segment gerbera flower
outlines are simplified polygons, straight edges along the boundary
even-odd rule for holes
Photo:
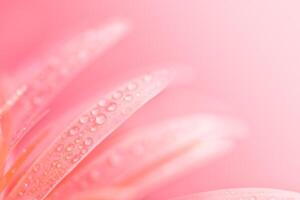
[[[168,66],[144,74],[132,79],[102,95],[103,91],[99,91],[90,106],[86,106],[83,101],[71,108],[71,114],[64,113],[56,114],[53,102],[72,80],[87,68],[91,62],[125,35],[129,28],[128,22],[118,20],[80,34],[72,39],[62,43],[33,64],[28,71],[17,77],[23,77],[24,81],[20,81],[15,78],[9,80],[12,85],[22,82],[12,94],[8,95],[10,91],[7,82],[1,86],[0,168],[1,178],[0,185],[1,197],[6,200],[27,199],[140,199],[177,177],[194,166],[202,164],[229,150],[245,130],[243,123],[238,120],[229,117],[211,113],[192,113],[167,119],[160,119],[143,125],[135,124],[129,128],[125,126],[129,118],[154,98],[160,98],[161,93],[171,87],[176,87],[184,77],[182,73],[176,74],[178,67]],[[257,199],[273,197],[278,199],[299,198],[296,193],[273,192],[269,193],[264,190],[240,190],[236,191],[206,193],[183,198],[186,199]],[[159,115],[162,104],[156,104],[150,112]],[[144,114],[141,109],[140,117],[145,116],[149,110]],[[82,91],[77,91],[80,96]]]

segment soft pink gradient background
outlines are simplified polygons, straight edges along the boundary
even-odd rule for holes
[[[196,170],[190,175],[152,195],[150,199],[161,199],[182,194],[231,187],[270,187],[300,191],[300,181],[299,177],[300,161],[299,157],[300,135],[299,121],[300,117],[300,55],[300,14],[299,10],[300,4],[297,0],[293,1],[256,0],[250,1],[148,0],[112,0],[108,1],[90,0],[36,0],[16,1],[1,0],[0,5],[0,70],[12,72],[29,58],[57,39],[116,17],[127,18],[132,22],[133,29],[129,36],[118,45],[109,51],[75,81],[60,98],[64,98],[78,94],[78,90],[89,86],[88,90],[81,91],[83,98],[116,81],[120,82],[128,77],[151,68],[155,64],[174,62],[190,65],[192,70],[196,70],[196,78],[184,85],[174,87],[163,95],[162,99],[157,98],[152,104],[165,106],[160,113],[151,117],[174,115],[194,111],[211,111],[231,114],[246,120],[250,128],[250,132],[246,140],[240,143],[234,151],[212,163]],[[65,101],[57,104],[62,111],[71,102]]]

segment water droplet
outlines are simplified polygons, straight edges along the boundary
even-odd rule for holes
[[[80,123],[84,124],[88,122],[89,118],[87,115],[85,115],[79,118],[81,119],[80,120],[79,119]]]
[[[96,118],[96,122],[99,126],[100,125],[104,124],[106,120],[106,116],[102,114],[102,115],[97,116]]]
[[[102,107],[106,107],[107,105],[107,101],[104,99],[102,99],[98,101],[98,105]]]
[[[133,91],[131,90],[135,90],[137,88],[137,84],[135,83],[130,83],[127,85],[127,89]]]
[[[78,155],[77,155],[73,157],[72,162],[75,163],[79,161],[81,157]]]
[[[62,164],[61,163],[57,163],[56,166],[57,168],[61,168],[62,166]]]
[[[150,75],[145,75],[143,79],[145,80],[143,81],[150,82],[152,80],[152,76]]]
[[[91,126],[90,129],[91,132],[93,132],[97,131],[97,127],[93,126]]]
[[[66,148],[67,153],[68,152],[70,152],[74,149],[74,145],[73,144],[69,144]]]
[[[19,89],[17,89],[16,94],[16,96],[21,96],[22,95],[22,91]]]
[[[84,143],[87,147],[88,146],[92,145],[93,141],[93,138],[89,137],[85,139]]]
[[[65,159],[67,160],[71,160],[73,156],[73,154],[71,153],[69,153],[65,155]]]
[[[117,106],[117,104],[112,102],[112,104],[111,102],[109,106],[108,104],[107,111],[112,112],[116,110]]]
[[[79,130],[79,128],[78,127],[74,127],[69,130],[69,135],[73,136],[77,134],[78,134]]]
[[[91,112],[93,116],[97,116],[100,112],[101,111],[97,108],[96,108],[91,111]]]
[[[28,183],[24,183],[24,188],[28,188],[29,184]]]
[[[57,153],[58,152],[61,152],[63,150],[64,146],[63,144],[59,144],[56,148]]]
[[[53,161],[52,164],[53,167],[60,168],[62,166],[60,162],[58,161]]]
[[[117,91],[113,93],[112,98],[118,100],[116,99],[120,99],[122,96],[123,95],[121,91]]]
[[[89,151],[87,149],[83,149],[79,152],[83,155],[85,154]]]
[[[131,101],[133,99],[132,95],[126,95],[124,98],[125,101]]]
[[[83,140],[79,137],[75,139],[75,143],[78,144],[80,144],[82,141]]]

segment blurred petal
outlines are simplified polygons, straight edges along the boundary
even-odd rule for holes
[[[13,106],[12,111],[14,113],[15,129],[16,129],[9,146],[13,146],[21,140],[24,135],[39,119],[43,117],[45,109],[57,94],[80,72],[87,67],[89,63],[97,58],[97,56],[110,47],[118,40],[123,37],[128,28],[128,24],[123,21],[116,21],[103,26],[83,33],[67,42],[63,43],[60,47],[49,53],[47,57],[36,64],[38,68],[43,68],[33,77],[29,77],[27,82],[21,87],[27,89],[17,103]]]
[[[130,199],[144,196],[157,187],[192,167],[197,163],[202,164],[227,150],[231,145],[233,140],[240,136],[245,129],[241,122],[225,117],[219,117],[209,114],[205,115],[194,115],[170,120],[146,127],[140,128],[123,135],[121,138],[110,138],[104,143],[103,148],[93,154],[67,177],[55,190],[49,199],[54,199],[67,198],[66,194],[75,194],[74,199],[79,191],[83,199],[93,199],[91,193],[95,194],[94,199],[101,196],[108,199]]]
[[[223,199],[230,200],[300,200],[300,193],[292,192],[288,191],[271,189],[257,188],[243,188],[239,189],[227,189],[208,192],[197,194],[191,195],[184,197],[178,198],[174,198],[177,200],[225,200]]]
[[[5,140],[6,136],[6,131],[4,129],[4,123],[5,123],[3,119],[2,114],[0,114],[0,176],[1,178],[4,170],[6,157],[7,151],[7,145]],[[0,94],[0,104],[1,108],[4,103],[3,94],[2,90],[1,89]],[[0,182],[2,182],[1,179]]]
[[[3,88],[0,88],[0,178],[1,176],[0,183],[0,188],[4,186],[4,181],[2,178],[3,173],[6,166],[8,154],[9,146],[9,141],[11,137],[11,115],[10,110],[15,104],[19,99],[21,97],[25,90],[25,88],[23,88],[17,91],[10,99],[6,100],[5,101]]]
[[[6,171],[4,175],[1,179],[0,182],[0,192],[1,192],[9,186],[16,178],[20,178],[22,176],[22,172],[20,169],[31,154],[34,149],[35,149],[37,145],[39,145],[42,140],[45,139],[46,136],[48,132],[48,130],[44,132],[42,136],[39,136],[39,138],[31,144],[25,149],[24,148],[22,152],[13,163],[11,167],[10,165],[7,171]]]
[[[39,199],[44,199],[53,188],[68,174],[100,143],[126,120],[136,111],[148,101],[162,91],[166,87],[170,80],[170,75],[166,70],[162,70],[136,79],[114,91],[106,97],[102,99],[89,110],[83,114],[76,120],[64,131],[58,134],[56,139],[39,157],[13,188],[11,192],[8,194],[7,199],[15,199],[19,197],[31,197]]]

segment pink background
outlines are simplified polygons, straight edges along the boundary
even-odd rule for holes
[[[299,177],[300,161],[299,157],[300,135],[299,123],[300,115],[300,58],[299,54],[300,50],[300,5],[299,1],[261,0],[246,1],[172,0],[113,0],[107,1],[87,0],[0,0],[0,71],[12,73],[29,58],[57,39],[116,17],[129,19],[132,23],[133,30],[122,42],[109,51],[77,79],[61,98],[65,98],[69,95],[76,95],[79,89],[89,86],[88,90],[82,91],[84,98],[112,82],[124,80],[129,76],[151,69],[155,64],[168,63],[178,63],[190,65],[196,77],[185,84],[173,88],[149,105],[158,105],[162,106],[162,117],[197,111],[211,111],[231,114],[245,120],[251,128],[248,137],[237,145],[234,151],[207,165],[196,170],[188,176],[150,196],[155,199],[188,193],[231,187],[270,187],[300,191],[300,181]],[[62,107],[71,102],[64,102],[58,105]],[[153,112],[154,119],[158,114]]]

